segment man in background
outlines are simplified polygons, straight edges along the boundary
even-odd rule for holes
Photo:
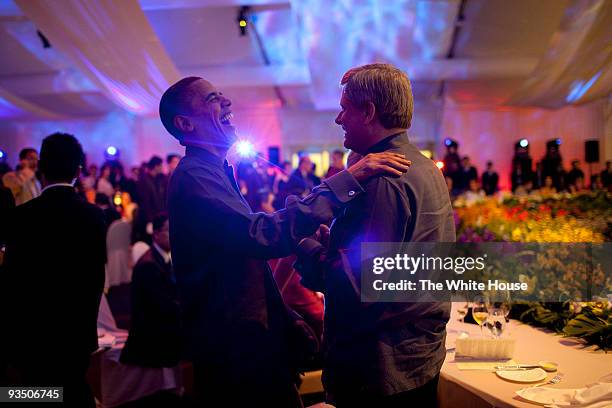
[[[313,173],[313,163],[308,155],[304,155],[299,158],[298,168],[292,173],[288,183],[288,188],[289,194],[291,194],[303,197],[307,196],[312,190],[316,186],[321,182]]]
[[[64,405],[74,407],[94,407],[95,403],[85,378],[91,354],[98,348],[97,335],[97,314],[104,283],[106,257],[105,224],[102,210],[82,200],[77,194],[73,186],[83,162],[83,150],[74,135],[56,133],[44,139],[41,147],[40,164],[44,188],[41,195],[14,209],[7,225],[5,267],[0,276],[0,321],[11,330],[1,337],[0,353],[11,374],[7,381],[9,386],[45,386],[64,387]]]
[[[172,267],[169,234],[168,215],[160,214],[153,219],[153,245],[138,261],[134,267],[131,285],[131,320],[128,340],[121,354],[121,362],[146,367],[172,367],[178,364],[181,354],[178,291]]]
[[[166,156],[167,172],[167,178],[169,179],[176,168],[180,162],[181,156],[177,154],[171,153]]]
[[[153,156],[146,165],[146,171],[140,173],[137,184],[138,208],[138,220],[136,227],[139,237],[146,242],[150,243],[151,237],[151,231],[150,226],[155,215],[165,211],[166,209],[166,186],[167,182],[164,180],[165,176],[163,173],[163,162],[161,158],[157,156]]]
[[[2,179],[4,186],[8,188],[12,191],[16,205],[20,205],[36,197],[40,194],[40,184],[36,177],[36,172],[38,164],[38,154],[36,150],[32,148],[26,148],[20,151],[19,156],[20,162],[15,171],[4,174]]]
[[[329,178],[343,170],[344,170],[344,152],[340,150],[334,150],[332,153],[330,166],[324,178]]]
[[[499,177],[498,173],[493,170],[493,165],[492,161],[487,161],[486,166],[486,171],[484,171],[481,178],[482,182],[482,187],[486,195],[490,196],[494,194],[498,191],[498,187]]]

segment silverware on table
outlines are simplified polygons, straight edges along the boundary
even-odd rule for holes
[[[562,379],[564,375],[563,373],[559,373],[556,375],[551,379],[547,382],[538,384],[533,386],[534,387],[539,387],[539,386],[555,384],[559,383]]]

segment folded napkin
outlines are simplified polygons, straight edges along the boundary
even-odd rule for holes
[[[597,383],[586,388],[574,389],[565,389],[542,387],[529,387],[516,391],[517,395],[531,402],[542,404],[548,407],[555,408],[607,408],[612,407],[612,383]]]

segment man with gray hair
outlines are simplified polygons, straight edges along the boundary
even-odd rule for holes
[[[342,78],[341,110],[335,121],[345,132],[344,146],[361,156],[377,152],[392,152],[404,154],[412,163],[410,171],[397,178],[382,175],[368,180],[364,186],[365,194],[350,203],[334,221],[328,239],[303,239],[298,247],[297,269],[302,273],[304,285],[314,290],[324,292],[326,297],[324,336],[325,355],[323,381],[329,402],[340,408],[357,406],[390,407],[400,406],[435,407],[438,376],[445,357],[445,328],[450,312],[450,303],[361,303],[360,249],[362,242],[455,242],[455,230],[451,204],[443,175],[431,160],[422,155],[417,147],[409,142],[407,132],[412,120],[413,102],[410,82],[403,72],[389,64],[370,64],[349,70]],[[348,163],[359,157],[352,153]]]

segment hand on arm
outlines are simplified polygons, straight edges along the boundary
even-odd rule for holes
[[[349,166],[347,170],[359,183],[363,182],[370,178],[378,175],[399,176],[407,172],[412,162],[406,159],[404,155],[391,152],[382,152],[380,153],[371,153],[363,157],[357,162]]]

